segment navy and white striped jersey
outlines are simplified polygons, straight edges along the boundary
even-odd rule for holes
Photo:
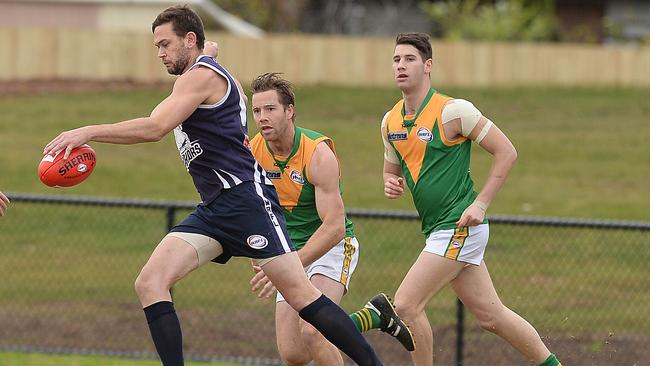
[[[247,115],[245,102],[232,76],[211,57],[202,55],[198,57],[191,69],[198,67],[207,67],[225,78],[228,84],[227,91],[224,97],[216,103],[211,105],[202,104],[181,124],[174,129],[175,140],[182,160],[191,177],[204,205],[210,204],[224,189],[231,188],[243,182],[250,181],[271,185],[271,181],[266,178],[266,173],[253,157],[248,145],[247,124]]]

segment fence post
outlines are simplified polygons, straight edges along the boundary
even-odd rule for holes
[[[460,299],[457,299],[457,327],[456,362],[456,366],[462,366],[463,362],[464,335],[464,306]]]
[[[174,225],[175,223],[175,207],[171,206],[168,206],[166,211],[167,223],[167,231],[169,232]]]

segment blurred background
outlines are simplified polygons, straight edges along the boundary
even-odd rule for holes
[[[296,85],[298,124],[333,137],[342,166],[344,199],[361,245],[359,266],[341,306],[353,312],[378,290],[393,294],[424,242],[410,196],[391,202],[382,197],[380,119],[402,97],[392,80],[391,62],[395,36],[398,32],[419,31],[432,35],[433,59],[432,86],[445,94],[470,100],[508,135],[518,149],[519,162],[488,212],[492,225],[486,261],[503,302],[532,323],[549,347],[567,365],[645,365],[650,359],[650,268],[650,146],[650,1],[510,0],[391,1],[387,0],[187,0],[204,20],[208,39],[219,42],[219,61],[239,79],[247,90],[251,79],[264,72],[281,72]],[[66,190],[44,187],[36,175],[43,146],[61,131],[89,124],[110,123],[148,114],[169,92],[173,81],[157,58],[150,27],[157,14],[176,1],[147,0],[0,0],[0,189],[12,198],[12,205],[0,223],[0,366],[28,365],[156,365],[154,349],[132,286],[136,275],[168,228],[185,217],[199,200],[170,136],[157,143],[130,146],[94,144],[99,164],[88,181]],[[189,276],[174,289],[174,299],[183,325],[186,353],[195,363],[281,365],[274,343],[273,301],[259,301],[249,290],[250,269],[247,260],[234,259],[226,266],[210,265]],[[434,331],[434,355],[438,365],[524,365],[528,362],[495,335],[482,331],[449,290],[442,290],[426,309]],[[387,365],[410,365],[409,355],[390,338],[373,331],[367,335]],[[479,148],[473,152],[472,174],[479,189],[490,169],[490,156]],[[249,114],[249,135],[258,133]]]

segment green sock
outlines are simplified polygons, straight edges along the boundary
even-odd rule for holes
[[[559,361],[554,354],[551,353],[547,359],[538,366],[562,366],[562,365]]]
[[[364,307],[364,308],[349,315],[351,319],[359,331],[363,333],[371,329],[375,329],[380,328],[380,319],[378,314],[374,310]]]

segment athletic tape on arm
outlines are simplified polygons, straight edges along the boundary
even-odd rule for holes
[[[393,164],[399,165],[400,163],[396,153],[394,149],[387,139],[387,136],[385,136],[384,131],[387,118],[390,112],[387,112],[382,120],[381,127],[381,131],[382,139],[384,146],[384,159],[389,162]]]
[[[469,101],[462,99],[453,99],[445,105],[442,111],[442,118],[443,124],[450,122],[456,119],[461,119],[461,134],[467,138],[479,121],[482,115],[480,111]]]
[[[488,119],[481,131],[475,140],[475,142],[480,144],[480,143],[487,134],[493,124],[493,122]]]

